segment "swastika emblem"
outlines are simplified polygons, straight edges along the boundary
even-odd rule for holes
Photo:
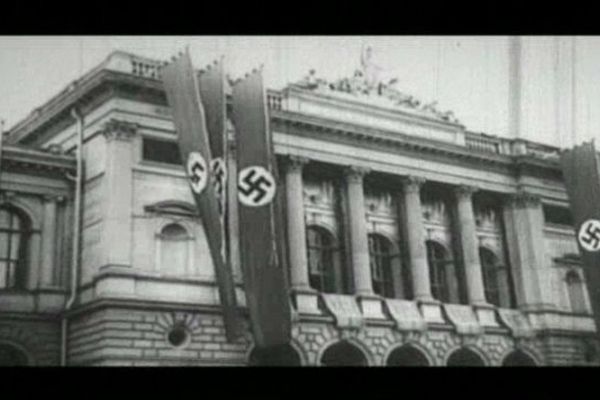
[[[208,170],[206,162],[199,152],[190,152],[188,156],[187,165],[187,173],[191,188],[197,194],[201,194],[206,186],[208,174]]]
[[[589,219],[580,226],[578,234],[578,239],[580,244],[584,249],[588,251],[593,252],[600,250],[600,221],[595,219]]]
[[[245,168],[239,173],[238,182],[238,193],[239,201],[246,206],[257,207],[265,205],[272,201],[276,191],[276,184],[273,175],[263,167],[259,166],[251,166],[246,168]]]

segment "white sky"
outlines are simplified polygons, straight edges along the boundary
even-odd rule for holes
[[[503,136],[507,136],[508,82],[508,37],[464,37],[454,36],[440,37],[330,36],[326,37],[294,36],[251,37],[237,36],[202,37],[152,36],[121,37],[112,36],[94,37],[0,37],[0,119],[6,120],[6,130],[23,118],[33,109],[42,104],[71,82],[101,62],[112,51],[118,49],[148,57],[166,60],[189,45],[194,64],[199,68],[225,54],[231,76],[235,78],[264,63],[265,80],[268,87],[278,89],[290,82],[299,80],[313,67],[322,78],[333,79],[349,76],[358,68],[361,47],[367,43],[373,47],[374,61],[384,69],[384,76],[397,77],[399,81],[397,88],[426,102],[437,100],[440,110],[453,110],[459,119],[469,130]],[[587,43],[593,54],[600,56],[600,39]],[[598,94],[598,109],[600,112],[600,90],[595,90],[593,94]],[[538,138],[549,143],[553,140],[549,136]],[[600,89],[600,70],[597,80]]]

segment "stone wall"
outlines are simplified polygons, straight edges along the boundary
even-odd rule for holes
[[[69,361],[70,365],[114,365],[137,366],[199,365],[245,365],[248,346],[248,338],[241,338],[238,343],[226,343],[222,318],[218,315],[210,313],[177,312],[165,311],[147,311],[126,309],[108,308],[94,311],[79,317],[74,317],[69,334],[70,338]],[[169,343],[168,334],[175,325],[181,325],[191,335],[183,346],[174,346]]]
[[[113,365],[132,366],[221,365],[242,366],[248,364],[248,357],[253,347],[249,331],[235,343],[226,343],[222,318],[212,311],[184,312],[153,309],[138,309],[109,307],[92,310],[72,318],[69,333],[69,365]],[[304,320],[294,322],[292,345],[299,355],[302,365],[319,366],[321,357],[329,346],[343,340],[357,347],[364,354],[368,364],[374,366],[383,366],[391,352],[398,347],[408,344],[422,352],[431,365],[443,366],[452,352],[461,348],[468,348],[478,354],[487,366],[501,366],[504,358],[514,350],[520,349],[533,358],[538,365],[562,365],[585,364],[584,340],[573,336],[560,337],[556,336],[516,340],[506,331],[499,329],[477,336],[457,335],[450,326],[431,327],[423,333],[400,332],[392,325],[369,325],[359,330],[340,330],[329,320]],[[175,326],[181,326],[189,335],[179,347],[169,343],[169,334]]]
[[[42,319],[30,320],[19,318],[0,318],[0,342],[11,345],[26,353],[30,365],[37,366],[58,366],[60,363],[60,321],[57,319]]]

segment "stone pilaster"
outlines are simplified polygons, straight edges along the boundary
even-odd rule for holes
[[[419,301],[422,313],[425,319],[430,322],[443,322],[439,301],[435,300],[431,293],[431,288],[429,272],[425,243],[424,230],[420,192],[422,186],[425,182],[424,178],[413,176],[408,176],[403,179],[403,206],[404,213],[403,218],[406,228],[406,239],[408,243],[408,249],[413,287],[414,299]]]
[[[551,278],[549,266],[545,265],[543,228],[544,224],[543,210],[540,198],[527,192],[522,191],[509,197],[505,203],[503,214],[506,228],[507,243],[510,261],[513,269],[517,301],[520,308],[526,310],[555,309],[552,298]]]
[[[370,263],[364,194],[363,178],[369,171],[368,169],[352,166],[345,170],[348,205],[349,228],[351,247],[351,255],[355,292],[358,297],[364,315],[368,318],[383,318],[382,307],[380,298],[376,296],[373,290]]]
[[[487,325],[496,325],[494,315],[493,306],[487,302],[485,295],[482,269],[479,257],[479,252],[476,234],[476,228],[472,198],[473,193],[477,191],[476,187],[462,185],[455,188],[458,225],[457,226],[458,230],[457,234],[460,240],[460,250],[464,266],[465,275],[467,287],[467,293],[469,302],[474,308],[478,318],[481,322]]]
[[[50,287],[56,285],[54,281],[55,271],[56,266],[55,262],[57,246],[57,204],[63,200],[63,197],[51,196],[44,196],[43,201],[43,217],[41,239],[41,243],[42,249],[41,253],[40,274],[40,281],[39,283],[41,287]]]
[[[132,139],[137,130],[137,125],[129,122],[115,120],[111,120],[105,124],[103,133],[107,141],[106,152],[105,183],[106,195],[103,235],[103,246],[105,254],[103,267],[131,267],[132,233],[133,165],[133,146]]]

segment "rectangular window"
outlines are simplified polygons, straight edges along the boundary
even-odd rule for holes
[[[155,138],[143,138],[142,149],[142,157],[144,161],[150,161],[170,164],[177,165],[181,165],[181,158],[178,143],[174,141],[156,139]]]
[[[573,218],[569,208],[562,207],[556,206],[544,205],[543,210],[545,222],[546,224],[557,225],[573,226]]]

